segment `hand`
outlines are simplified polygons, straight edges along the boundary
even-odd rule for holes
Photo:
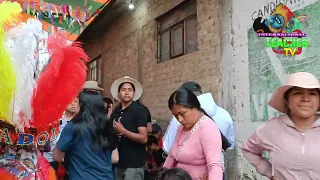
[[[121,122],[120,117],[118,121],[114,121],[113,124],[114,127],[116,131],[120,134],[124,134],[126,129],[124,127]]]
[[[111,114],[113,110],[113,105],[111,103],[108,108],[108,115],[110,113]]]
[[[208,175],[203,175],[205,176],[200,177],[201,180],[208,180]]]
[[[110,120],[110,118],[113,111],[112,106],[112,105],[109,105],[108,110],[108,114],[107,115]]]

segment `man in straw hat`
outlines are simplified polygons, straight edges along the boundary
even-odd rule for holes
[[[118,150],[119,152],[119,161],[115,173],[117,180],[144,180],[144,168],[146,157],[146,152],[145,143],[147,142],[148,136],[147,129],[148,115],[143,107],[136,102],[141,96],[143,92],[142,85],[136,80],[127,76],[125,76],[114,81],[111,87],[111,93],[113,98],[120,102],[120,106],[116,108],[112,114],[110,119],[113,120],[115,130],[119,133],[120,137],[120,141]]]
[[[86,81],[84,85],[83,86],[83,90],[85,91],[89,91],[100,92],[104,90],[103,88],[99,87],[98,82],[96,81]]]
[[[312,74],[305,72],[298,72],[290,76],[287,83],[276,89],[269,102],[270,106],[284,114],[280,116],[273,118],[257,129],[241,146],[243,155],[256,169],[260,174],[274,180],[310,180],[320,179],[320,168],[319,164],[320,158],[320,154],[318,151],[320,148],[320,123],[319,116],[316,114],[320,106],[320,85],[318,79]],[[265,159],[262,152],[269,152],[270,159]]]

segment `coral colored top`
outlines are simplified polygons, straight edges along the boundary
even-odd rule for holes
[[[256,129],[256,130],[241,146],[243,155],[256,169],[258,173],[269,178],[273,178],[275,180],[320,180],[320,155],[319,151],[320,147],[320,120],[318,119],[309,129],[304,132],[299,131],[291,120],[286,114],[272,119]],[[265,151],[269,153],[270,160],[263,157],[263,152]]]
[[[222,143],[220,131],[214,121],[205,115],[200,118],[201,124],[200,122],[199,126],[186,142],[182,147],[182,145],[185,139],[189,136],[191,131],[187,131],[183,130],[183,126],[180,126],[177,133],[176,139],[172,147],[169,155],[164,163],[164,167],[169,168],[173,168],[174,164],[176,164],[175,167],[184,169],[190,174],[193,180],[197,180],[204,176],[208,176],[208,180],[222,180],[223,169],[221,160],[222,152]],[[175,161],[176,155],[180,151],[177,161]]]

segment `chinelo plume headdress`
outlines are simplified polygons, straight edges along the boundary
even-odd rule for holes
[[[13,116],[12,120],[14,125],[18,128],[20,132],[23,132],[25,127],[29,128],[33,113],[32,112],[31,102],[35,85],[35,72],[38,59],[35,54],[37,50],[38,46],[38,42],[40,38],[42,31],[42,25],[40,21],[36,19],[29,19],[26,23],[22,23],[15,27],[11,29],[7,32],[7,42],[6,47],[10,55],[12,60],[15,67],[15,71],[17,82],[17,89],[14,96],[14,100],[13,105],[14,105]]]
[[[86,79],[86,74],[87,68],[84,62],[89,59],[80,46],[79,42],[70,43],[62,34],[56,34],[48,38],[48,48],[50,56],[50,62],[43,73],[42,73],[37,81],[37,88],[33,96],[32,105],[34,113],[32,124],[32,126],[38,129],[45,129],[48,124],[52,124],[60,118],[62,113],[63,113],[70,102],[75,99],[78,93],[81,89]]]
[[[4,2],[0,3],[0,10],[1,14],[0,19],[0,87],[1,91],[0,96],[0,119],[9,123],[12,124],[11,114],[11,110],[13,96],[16,89],[16,78],[13,65],[9,55],[4,45],[5,35],[5,25],[12,23],[17,15],[22,12],[22,9],[18,3],[12,3],[4,1]]]
[[[47,45],[47,49],[49,53],[50,61],[46,67],[40,74],[38,80],[38,58],[37,54],[41,37],[43,32],[42,25],[40,21],[31,17],[21,16],[22,9],[18,3],[12,2],[0,1],[0,106],[0,162],[3,163],[0,168],[0,179],[34,179],[47,180],[56,179],[53,171],[49,164],[40,153],[39,150],[50,141],[55,141],[58,135],[59,120],[67,106],[73,101],[81,90],[87,75],[87,68],[84,62],[88,62],[88,56],[86,55],[79,42],[70,42],[60,33],[49,36]],[[11,159],[4,158],[3,153],[10,155]],[[17,171],[20,173],[12,173]]]

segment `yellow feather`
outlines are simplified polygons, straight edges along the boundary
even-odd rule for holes
[[[12,103],[14,92],[16,89],[16,80],[15,71],[10,57],[4,45],[5,37],[5,25],[14,22],[15,18],[22,12],[21,6],[16,2],[9,2],[3,1],[5,2],[0,3],[0,10],[1,14],[0,19],[0,119],[8,123],[12,123],[12,118],[11,114],[12,110]]]

